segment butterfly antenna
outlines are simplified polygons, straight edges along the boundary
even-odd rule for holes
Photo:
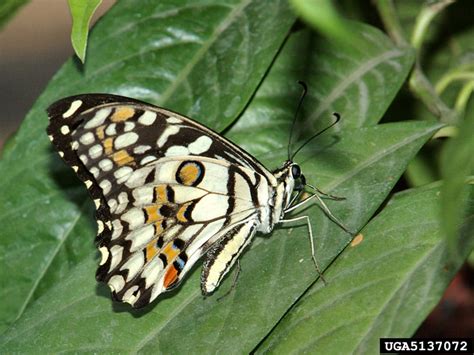
[[[299,151],[311,141],[315,138],[322,134],[329,129],[339,122],[341,118],[339,113],[335,112],[333,114],[336,119],[335,121],[325,128],[318,132],[301,145],[291,157],[292,158],[288,160],[293,160],[293,159]]]
[[[298,103],[293,120],[290,132],[288,147],[288,160],[290,160],[291,154],[291,146],[293,133],[297,117],[303,102],[308,90],[306,83],[302,81],[298,81],[298,85],[299,84],[302,86],[303,90]]]

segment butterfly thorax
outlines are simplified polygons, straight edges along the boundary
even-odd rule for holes
[[[268,220],[264,220],[258,230],[264,233],[268,233],[273,229],[275,224],[279,222],[284,217],[285,211],[289,206],[291,202],[291,198],[295,189],[295,185],[299,189],[300,185],[304,184],[304,178],[298,165],[291,161],[286,161],[281,167],[272,173],[275,179],[274,185],[269,187],[270,189],[268,207],[269,205],[269,216]]]

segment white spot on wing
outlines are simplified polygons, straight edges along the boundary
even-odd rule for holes
[[[111,123],[110,126],[109,124],[105,130],[105,132],[108,136],[112,136],[116,135],[116,125],[115,123]]]
[[[133,190],[132,194],[135,201],[133,205],[138,206],[152,203],[153,195],[153,187],[149,186],[142,186],[144,187],[139,187]]]
[[[134,147],[133,152],[136,154],[142,154],[151,149],[151,146],[145,145],[141,145]]]
[[[64,112],[62,116],[63,118],[67,118],[73,115],[82,104],[82,101],[80,100],[76,100],[72,102],[69,108],[66,112]]]
[[[175,126],[168,126],[163,132],[157,141],[157,143],[158,147],[162,147],[167,141],[170,136],[173,135],[177,134],[179,131],[179,127]]]
[[[189,149],[183,146],[178,146],[174,145],[176,146],[170,146],[172,147],[168,148],[165,154],[165,156],[174,156],[189,155]]]
[[[107,248],[106,247],[102,247],[98,249],[101,253],[101,260],[99,264],[100,265],[101,265],[105,264],[109,256],[109,252]]]
[[[133,243],[132,244],[129,251],[134,252],[141,248],[146,244],[150,242],[154,237],[154,228],[152,224],[150,224],[136,230],[135,230],[126,236],[125,240],[129,240]]]
[[[127,188],[128,187],[133,188],[144,185],[145,181],[145,180],[148,175],[154,168],[153,166],[147,166],[134,171],[133,173],[128,179],[126,183]]]
[[[147,289],[153,284],[155,283],[160,273],[160,272],[163,268],[163,264],[161,260],[157,257],[155,257],[149,262],[147,264],[141,274],[141,276],[145,278],[146,286]]]
[[[143,125],[149,126],[149,125],[153,124],[156,119],[157,115],[155,112],[147,111],[146,111],[138,118],[138,122]]]
[[[157,158],[154,156],[147,156],[140,161],[140,165],[144,165],[149,162],[155,161]]]
[[[97,168],[98,167],[93,166],[95,167],[91,167],[90,170],[91,174],[92,173],[95,178],[97,178],[98,177],[100,172],[99,171]]]
[[[144,255],[143,253],[139,252],[134,254],[133,254],[126,263],[124,263],[120,270],[123,270],[128,269],[129,271],[127,277],[127,282],[129,281],[136,276],[139,271],[143,266],[145,262]]]
[[[112,292],[118,292],[124,288],[125,282],[124,278],[120,275],[113,275],[108,282],[108,285]]]
[[[133,208],[128,211],[121,216],[121,219],[129,224],[129,229],[131,230],[135,229],[140,226],[144,225],[145,221],[145,216],[143,210],[139,208]]]
[[[97,220],[98,229],[98,233],[96,234],[101,234],[103,232],[104,228],[104,224],[101,220]]]
[[[205,152],[209,149],[212,144],[212,139],[207,136],[201,136],[193,142],[192,143],[188,145],[189,152],[196,155],[201,154]]]
[[[121,213],[125,210],[128,205],[129,199],[128,201],[128,196],[126,192],[121,192],[118,196],[118,205],[115,211],[117,214]]]
[[[103,150],[102,145],[98,144],[96,144],[90,148],[88,152],[90,157],[93,159],[95,159],[101,156],[103,152]]]
[[[137,292],[135,296],[134,293],[140,288],[136,285],[134,285],[127,290],[123,296],[122,301],[128,303],[133,306],[136,301],[139,297],[140,295],[140,291]]]
[[[110,252],[112,257],[111,263],[109,271],[112,271],[119,263],[122,259],[123,250],[124,250],[122,246],[116,245],[115,245],[110,248]]]
[[[121,220],[116,219],[112,221],[112,226],[113,232],[111,238],[113,240],[120,236],[123,230],[123,226],[120,221]]]
[[[87,132],[81,136],[79,140],[82,144],[87,145],[91,144],[93,143],[95,139],[94,135],[90,132]]]
[[[79,159],[84,163],[82,164],[87,164],[88,160],[87,156],[85,154],[81,154],[79,157]]]
[[[102,124],[108,116],[110,114],[111,110],[110,108],[103,108],[99,110],[98,110],[94,117],[87,122],[84,127],[86,129],[94,128]]]
[[[104,159],[100,161],[99,161],[98,165],[104,172],[109,171],[113,168],[113,164],[111,160],[109,159]]]
[[[110,191],[112,186],[109,180],[105,179],[101,181],[99,185],[100,186],[102,190],[104,195],[107,195]]]
[[[117,137],[114,141],[114,145],[117,150],[128,146],[133,144],[137,141],[139,136],[136,133],[132,132],[127,132]]]
[[[114,213],[116,208],[117,208],[117,204],[118,205],[116,200],[115,199],[111,199],[107,201],[107,203],[111,212]]]
[[[135,123],[133,122],[127,121],[125,122],[124,131],[127,132],[128,132],[134,129],[135,127]]]
[[[172,116],[171,116],[165,120],[167,121],[167,122],[172,124],[181,123],[182,121],[182,120],[176,117]]]
[[[67,135],[70,131],[69,127],[67,125],[63,125],[60,129],[60,130],[63,135]]]
[[[117,184],[121,184],[127,180],[132,173],[133,171],[133,169],[129,167],[125,166],[126,167],[122,167],[114,172],[114,175],[117,180]]]

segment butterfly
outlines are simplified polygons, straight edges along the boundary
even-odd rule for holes
[[[107,283],[115,300],[128,303],[135,308],[145,307],[161,294],[176,287],[196,262],[202,257],[201,291],[205,295],[212,294],[258,232],[270,233],[278,223],[305,219],[309,227],[313,259],[314,249],[309,218],[305,216],[284,220],[285,214],[314,198],[322,202],[317,192],[300,201],[305,185],[321,192],[307,183],[299,165],[293,161],[294,154],[277,169],[271,172],[251,155],[219,134],[189,118],[169,110],[130,98],[106,94],[83,94],[62,99],[52,104],[47,110],[50,121],[46,132],[62,158],[85,184],[95,204],[98,229],[96,241],[102,257],[96,275],[97,280]],[[326,212],[333,217],[323,202]]]

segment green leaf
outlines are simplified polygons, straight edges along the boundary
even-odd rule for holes
[[[220,302],[216,300],[229,289],[232,280],[227,279],[214,296],[204,299],[200,295],[198,267],[179,289],[143,311],[137,312],[123,306],[112,305],[105,285],[96,286],[93,275],[98,262],[90,258],[69,274],[67,278],[42,296],[3,337],[2,347],[6,352],[27,351],[92,351],[157,352],[196,353],[213,351],[246,353],[253,349],[301,295],[318,277],[311,260],[306,225],[296,224],[290,228],[277,228],[269,238],[257,238],[242,259],[242,272],[235,290]],[[407,163],[438,126],[422,122],[384,124],[374,127],[343,131],[335,137],[327,137],[318,144],[303,150],[299,158],[308,181],[317,184],[320,188],[347,197],[346,201],[329,203],[333,212],[354,230],[361,227],[376,210],[405,168]],[[314,205],[304,211],[311,219],[317,245],[317,255],[321,266],[327,266],[345,246],[350,238],[333,223]],[[264,157],[265,162],[284,161],[286,152],[283,148]],[[133,322],[133,332],[128,330]]]
[[[468,191],[472,188],[468,184],[474,185],[474,181],[468,182],[468,176],[474,174],[474,114],[471,110],[467,112],[465,119],[459,125],[459,132],[457,136],[450,139],[445,145],[441,156],[442,160],[442,171],[444,184],[442,190],[442,211],[441,209],[442,223],[441,225],[447,238],[450,249],[450,257],[457,261],[460,254],[464,254],[464,245],[459,243],[458,235],[460,226],[463,220],[468,201]]]
[[[242,273],[237,286],[231,295],[218,302],[217,298],[228,290],[232,280],[226,280],[215,296],[202,300],[199,289],[199,267],[195,269],[183,286],[143,311],[134,311],[125,306],[112,304],[107,286],[96,284],[93,275],[97,265],[97,254],[93,245],[93,208],[82,187],[52,151],[43,132],[46,125],[45,107],[59,97],[80,92],[108,92],[131,96],[162,105],[191,116],[217,130],[225,129],[244,108],[267,70],[293,21],[284,2],[251,1],[199,5],[144,4],[138,11],[131,2],[121,1],[99,22],[90,37],[88,60],[82,69],[70,60],[58,73],[33,108],[0,165],[0,174],[6,177],[0,191],[0,215],[6,236],[0,239],[2,265],[0,272],[6,302],[0,306],[5,325],[18,318],[0,340],[0,346],[7,351],[92,351],[201,352],[205,351],[248,352],[256,346],[292,305],[317,278],[310,256],[306,226],[300,225],[276,230],[270,238],[257,238],[242,259]],[[398,90],[413,60],[412,52],[397,48],[379,31],[367,26],[355,25],[370,46],[369,51],[340,48],[306,31],[293,36],[240,120],[225,133],[237,143],[246,147],[270,168],[280,165],[286,158],[287,129],[292,119],[298,89],[294,79],[308,79],[311,90],[299,128],[310,134],[319,126],[324,126],[332,111],[342,112],[344,119],[339,131],[308,146],[296,157],[309,181],[325,191],[345,196],[347,201],[328,203],[333,212],[353,230],[362,227],[379,207],[413,156],[439,126],[421,122],[391,124],[372,127],[379,120]],[[327,266],[345,246],[350,238],[335,225],[314,205],[302,211],[310,216],[317,245],[317,253],[321,266]],[[279,123],[276,128],[269,121],[274,118]],[[257,146],[254,142],[269,142]]]
[[[339,131],[342,127],[353,128],[374,125],[381,119],[407,76],[413,62],[413,52],[409,49],[395,47],[391,41],[377,29],[366,25],[354,23],[355,33],[365,41],[365,46],[371,50],[363,51],[338,45],[329,40],[323,40],[310,31],[301,31],[292,35],[249,107],[228,133],[228,138],[241,141],[244,148],[256,154],[262,154],[277,148],[288,146],[289,132],[301,88],[296,81],[304,79],[308,86],[308,93],[296,125],[294,141],[299,137],[310,136],[334,120],[332,112],[339,112],[343,118],[333,131]],[[272,136],[253,136],[255,130],[269,130]]]
[[[365,46],[365,41],[358,36],[353,35],[355,28],[352,28],[351,23],[345,20],[338,12],[332,0],[290,0],[290,2],[296,12],[300,17],[314,28],[320,31],[333,40],[337,41],[340,46],[349,46],[356,48],[361,46],[366,48],[370,48]]]
[[[0,29],[4,26],[15,13],[23,6],[29,1],[27,0],[3,0],[0,4]]]
[[[448,248],[440,229],[440,183],[411,190],[395,195],[384,210],[361,231],[363,238],[357,245],[354,241],[334,263],[325,275],[328,285],[315,284],[279,324],[259,348],[257,352],[286,353],[316,352],[321,353],[354,353],[358,354],[377,353],[379,349],[379,337],[410,337],[439,300],[450,281],[460,267],[474,245],[474,187],[470,186],[469,213],[463,221],[461,237],[468,240],[460,258],[452,265],[447,262]]]
[[[81,260],[96,253],[92,240],[96,230],[93,218],[93,207],[82,186],[53,150],[45,132],[47,121],[45,110],[55,100],[68,95],[89,92],[105,92],[131,96],[187,114],[218,130],[228,126],[245,107],[282,44],[294,20],[285,1],[272,2],[241,0],[194,2],[183,3],[179,0],[164,2],[147,2],[121,1],[99,20],[90,36],[88,59],[83,67],[73,59],[69,60],[54,77],[27,116],[20,130],[14,137],[0,164],[0,219],[2,223],[0,243],[0,282],[2,286],[2,301],[0,305],[0,330],[17,319],[32,302],[69,274]]]
[[[73,22],[71,34],[71,41],[74,49],[81,62],[85,61],[86,50],[87,46],[87,41],[89,30],[89,25],[93,15],[97,8],[101,4],[102,0],[68,0],[69,5]]]

